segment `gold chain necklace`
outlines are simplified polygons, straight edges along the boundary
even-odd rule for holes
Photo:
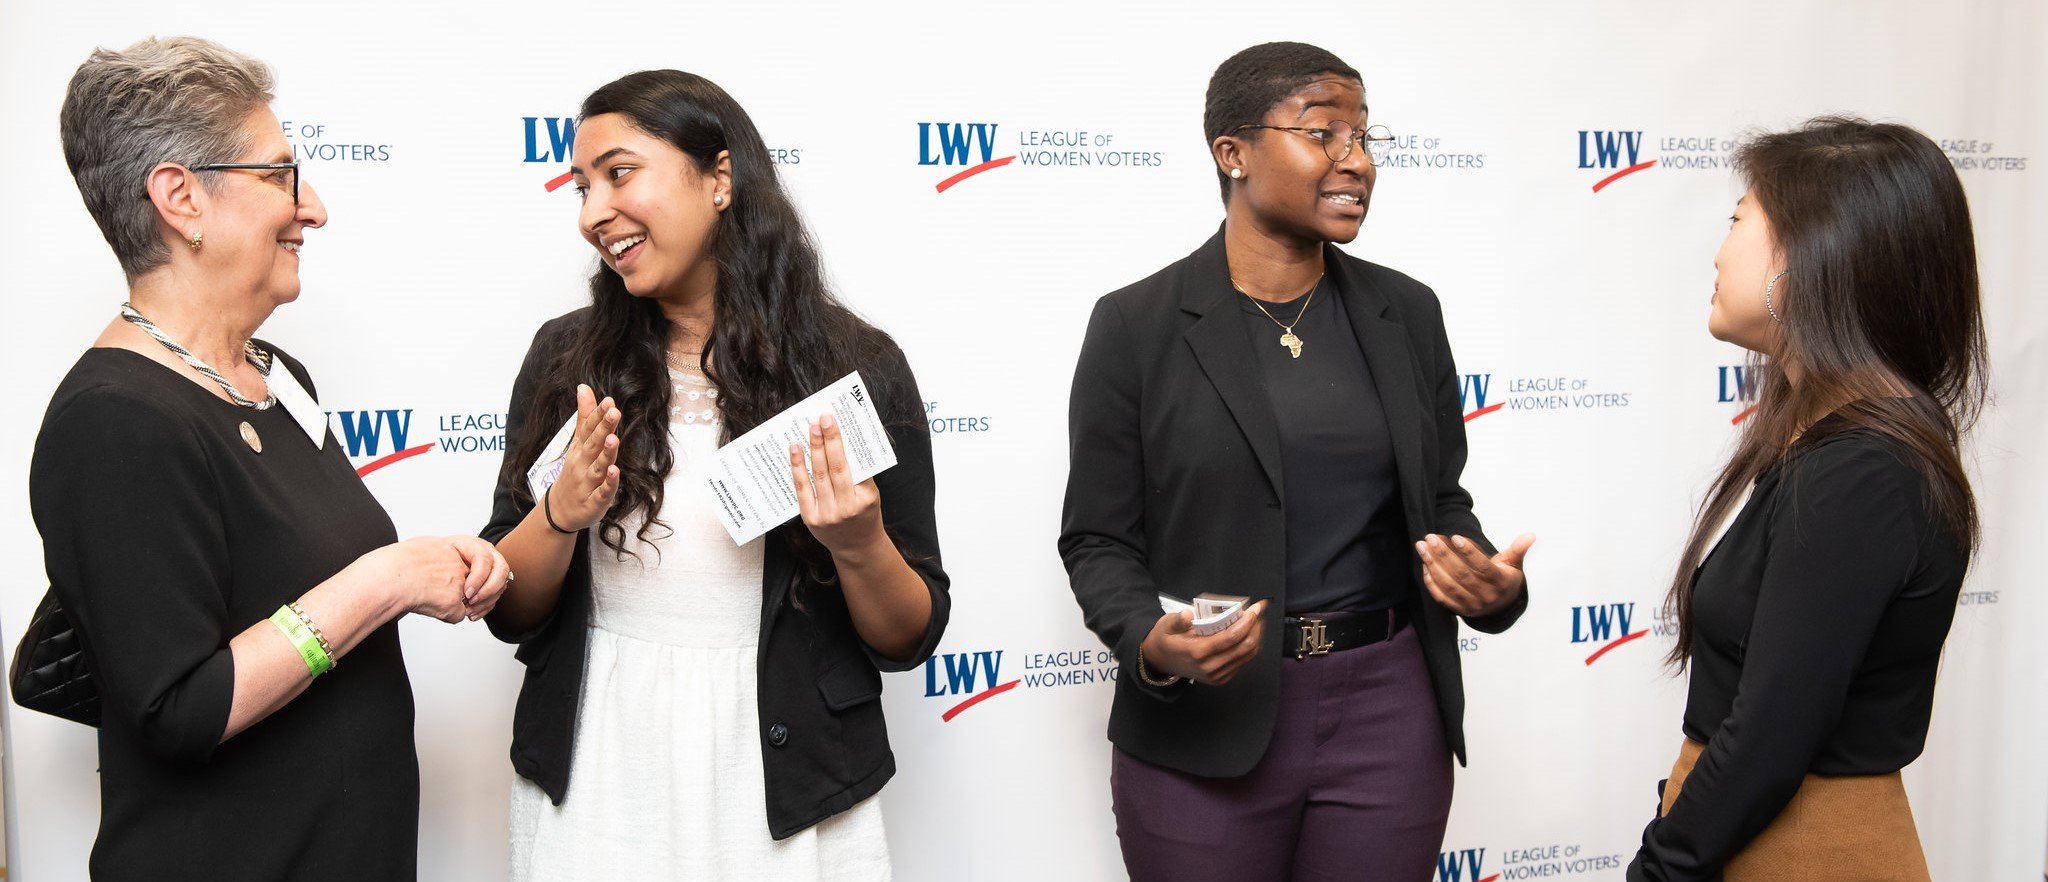
[[[665,351],[665,359],[670,369],[679,370],[691,373],[702,373],[702,347],[697,352],[677,352],[672,349]]]
[[[1257,297],[1251,295],[1234,277],[1231,279],[1233,287],[1248,298],[1259,311],[1281,328],[1283,332],[1279,339],[1280,344],[1289,350],[1292,358],[1298,359],[1304,346],[1304,341],[1294,333],[1294,328],[1305,315],[1320,284],[1323,274],[1319,274],[1318,278],[1306,295],[1301,309],[1295,317],[1293,323],[1282,323],[1267,310]]]

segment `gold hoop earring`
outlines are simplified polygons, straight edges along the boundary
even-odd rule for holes
[[[189,247],[194,252],[198,251],[202,248],[203,240],[203,232],[195,229],[191,234],[189,240]]]

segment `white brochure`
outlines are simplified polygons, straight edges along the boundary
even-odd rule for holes
[[[811,451],[808,424],[829,411],[839,426],[852,484],[862,482],[896,464],[896,456],[866,385],[855,371],[720,448],[710,466],[707,480],[720,520],[737,544],[744,545],[801,513],[791,472],[788,449],[792,443],[803,445],[809,467],[816,480],[824,480],[822,451]]]

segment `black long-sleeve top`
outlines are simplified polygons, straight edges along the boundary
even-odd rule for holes
[[[1376,385],[1341,298],[1326,278],[1311,295],[1263,308],[1242,296],[1240,306],[1279,433],[1285,499],[1287,579],[1286,613],[1377,611],[1409,601],[1414,592],[1409,573],[1415,554],[1407,536],[1392,436]],[[1274,319],[1283,319],[1308,342],[1298,358],[1277,342],[1282,329]]]
[[[1706,746],[1667,815],[1650,823],[1626,877],[1634,882],[1718,879],[1724,865],[1783,811],[1806,775],[1884,774],[1899,770],[1921,754],[1928,726],[1940,652],[1950,626],[1969,557],[1963,544],[1931,508],[1927,480],[1912,456],[1895,442],[1868,430],[1850,430],[1824,438],[1767,470],[1698,573],[1690,609],[1695,629],[1684,734]]]
[[[317,450],[285,408],[243,409],[140,354],[123,349],[88,349],[58,387],[38,435],[30,475],[30,500],[53,590],[85,638],[104,709],[99,744],[102,817],[89,868],[95,879],[390,880],[415,877],[419,784],[413,733],[414,707],[395,622],[375,629],[334,668],[278,710],[222,743],[235,685],[231,639],[371,550],[395,540],[395,528],[330,434]],[[279,352],[277,370],[290,370],[310,390],[303,368]],[[259,454],[242,437],[246,423],[263,446]]]

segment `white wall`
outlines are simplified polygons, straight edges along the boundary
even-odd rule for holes
[[[1693,501],[1729,441],[1738,405],[1718,401],[1717,369],[1741,359],[1703,331],[1712,259],[1737,189],[1714,147],[1691,153],[1665,139],[1722,138],[1835,110],[1906,121],[1957,147],[1978,230],[1999,401],[1975,439],[1986,539],[1948,646],[1928,754],[1906,774],[1936,879],[2033,878],[2048,838],[2048,776],[2038,748],[2047,696],[2030,540],[2048,531],[2041,457],[2024,455],[2048,418],[2032,387],[2048,356],[2036,207],[2048,194],[2048,127],[2042,119],[2048,11],[2036,3],[1310,3],[754,4],[329,4],[112,2],[93,5],[0,3],[0,165],[11,179],[0,216],[1,360],[11,427],[0,432],[0,627],[9,652],[45,583],[25,491],[28,455],[47,396],[122,299],[121,277],[63,167],[55,121],[66,78],[89,51],[154,34],[197,33],[268,60],[281,75],[277,111],[302,146],[380,144],[379,159],[308,160],[333,222],[307,236],[303,295],[262,330],[312,367],[329,410],[412,410],[408,444],[438,448],[365,477],[405,534],[477,530],[486,518],[496,455],[438,449],[488,431],[442,430],[441,419],[502,413],[512,374],[536,324],[579,303],[592,258],[574,231],[575,196],[542,187],[563,165],[524,162],[523,117],[571,117],[584,94],[619,74],[652,66],[707,74],[737,96],[777,148],[843,294],[909,351],[938,425],[939,510],[957,604],[943,653],[1002,653],[994,682],[1028,681],[942,722],[964,695],[927,696],[927,671],[891,676],[885,698],[902,771],[884,795],[899,874],[906,879],[1120,878],[1106,792],[1108,684],[1034,685],[1030,655],[1100,648],[1080,624],[1053,547],[1064,467],[1064,394],[1091,301],[1194,249],[1221,218],[1200,129],[1203,86],[1217,62],[1253,42],[1296,38],[1328,47],[1364,72],[1375,120],[1420,139],[1381,175],[1370,219],[1352,252],[1414,274],[1440,292],[1462,370],[1491,377],[1487,401],[1509,406],[1472,420],[1468,484],[1495,539],[1537,531],[1531,610],[1509,634],[1478,637],[1466,655],[1472,765],[1462,771],[1446,851],[1484,850],[1480,876],[1619,879],[1678,743],[1682,685],[1657,666],[1669,638],[1653,633],[1586,665],[1595,643],[1572,643],[1574,607],[1633,604],[1630,631],[1650,628]],[[514,661],[481,627],[407,622],[423,778],[421,878],[502,878]],[[80,879],[97,821],[94,741],[85,728],[8,707],[13,879]],[[1158,164],[1081,167],[1011,164],[934,192],[956,168],[918,165],[920,122],[996,124],[993,158],[1016,154],[1025,132],[1087,131],[1090,153],[1131,150]],[[1611,170],[1579,168],[1579,132],[1640,132],[1650,169],[1591,191]],[[1524,409],[1510,384],[1549,377],[1615,406]]]

